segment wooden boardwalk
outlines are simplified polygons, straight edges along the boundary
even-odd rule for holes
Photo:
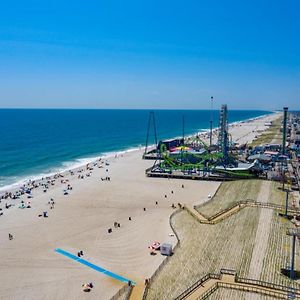
[[[185,207],[186,210],[201,223],[214,225],[225,219],[238,212],[242,209],[247,207],[251,207],[264,208],[276,210],[283,211],[285,210],[285,206],[271,203],[254,201],[255,200],[247,200],[245,201],[240,201],[238,202],[234,205],[210,217],[207,217],[196,210],[195,207]],[[293,213],[300,213],[300,208],[288,207],[288,212]]]
[[[280,299],[287,299],[287,297],[292,295],[295,297],[292,299],[300,299],[300,291],[292,288],[273,284],[257,280],[238,278],[234,271],[228,272],[225,270],[221,270],[221,273],[217,275],[213,274],[209,274],[195,284],[185,292],[179,296],[174,300],[202,300],[206,299],[216,291],[219,287],[234,289],[269,296]]]

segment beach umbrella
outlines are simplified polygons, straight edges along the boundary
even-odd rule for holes
[[[153,242],[151,246],[153,249],[158,250],[160,247],[160,243],[158,242]]]

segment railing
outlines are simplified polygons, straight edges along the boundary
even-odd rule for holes
[[[202,300],[206,299],[216,291],[220,287],[228,288],[233,289],[262,294],[279,298],[290,294],[295,295],[299,298],[300,296],[300,290],[292,287],[280,285],[264,281],[245,278],[241,278],[237,276],[235,270],[227,269],[221,269],[220,274],[208,274],[197,281],[186,290],[178,296],[175,300],[180,300],[184,299],[191,294],[203,284],[210,279],[215,279],[219,280],[210,288],[203,294],[197,300]],[[235,279],[234,283],[221,282],[222,274],[234,275]]]
[[[209,220],[207,221],[212,221],[212,220],[217,218],[223,214],[224,214],[233,209],[236,207],[240,206],[240,203],[237,203],[219,212],[214,215],[211,216],[207,218]]]
[[[233,205],[228,208],[227,208],[208,218],[209,222],[210,221],[229,211],[234,208],[239,206],[241,208],[240,209],[246,206],[250,206],[278,209],[278,210],[285,209],[285,206],[283,205],[275,204],[271,203],[267,203],[255,201],[251,199],[247,199],[247,200],[240,201]],[[296,208],[288,207],[288,210],[291,211],[295,212],[299,212],[300,210],[299,208]]]
[[[221,211],[212,216],[208,217],[201,213],[197,210],[198,206],[194,206],[194,209],[203,216],[206,220],[201,220],[197,218],[200,223],[209,224],[216,224],[225,219],[236,213],[240,210],[246,207],[255,207],[268,208],[280,210],[285,210],[285,206],[277,204],[260,202],[252,200],[248,200],[240,201]],[[288,207],[288,211],[291,212],[300,212],[300,208]],[[187,209],[190,214],[195,217],[196,217],[194,213]],[[232,211],[233,212],[227,214],[231,209]],[[235,211],[234,208],[239,208]],[[219,217],[223,215],[225,216],[220,218]]]
[[[242,206],[239,210],[235,210],[228,214],[226,213],[232,209],[232,207],[229,208],[224,210],[217,214],[217,216],[213,216],[209,218],[208,218],[204,215],[198,212],[200,214],[206,219],[203,220],[199,219],[195,213],[193,213],[187,206],[187,212],[195,218],[196,218],[197,221],[203,224],[211,224],[213,225],[218,223],[236,213],[241,209],[243,208]],[[214,219],[218,217],[223,214],[224,214],[224,216],[216,220]]]
[[[254,202],[254,200],[247,200],[245,201],[240,201],[223,210],[222,210],[215,214],[209,217],[201,213],[207,220],[208,222],[213,223],[213,220],[233,209],[237,207],[241,208],[239,209],[245,208],[241,205],[247,205],[249,203]],[[237,212],[235,211],[228,215],[226,215],[226,217],[230,216],[235,213]],[[196,208],[198,209],[201,207],[199,206],[195,207],[194,205],[195,210]],[[223,220],[223,218],[222,217],[219,221]]]
[[[181,300],[185,298],[200,286],[205,282],[210,279],[215,279],[220,280],[221,276],[220,274],[214,274],[210,273],[201,278],[197,281],[191,286],[177,297],[176,296],[175,300]]]
[[[300,293],[300,290],[292,287],[285,286],[272,283],[259,280],[257,280],[245,278],[236,277],[236,282],[250,285],[263,287],[281,291],[285,292]]]
[[[206,299],[214,293],[218,288],[218,283],[215,283],[214,285],[203,294],[198,298],[198,300],[202,300]]]
[[[236,275],[236,271],[233,269],[221,269],[220,272],[222,274],[232,275],[235,276]]]
[[[281,210],[285,209],[285,205],[274,204],[272,203],[268,203],[253,201],[254,202],[248,201],[241,201],[241,203],[250,206],[254,206],[258,207],[271,208]],[[299,208],[293,207],[288,207],[288,211],[295,212],[299,212],[300,210]]]
[[[267,296],[271,296],[273,297],[282,299],[286,295],[280,292],[276,291],[267,290],[263,290],[257,287],[253,286],[249,286],[237,285],[229,283],[222,282],[218,282],[217,284],[217,288],[226,288],[238,290],[242,291],[255,293],[262,294]],[[200,299],[204,299],[206,298],[202,298]]]

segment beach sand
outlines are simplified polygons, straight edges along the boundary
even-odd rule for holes
[[[147,178],[144,170],[152,165],[153,161],[141,160],[143,149],[130,152],[108,159],[109,165],[100,168],[94,167],[91,176],[79,179],[76,170],[73,176],[68,173],[64,176],[70,181],[62,185],[59,180],[44,193],[42,187],[35,189],[31,200],[31,208],[19,209],[20,200],[28,201],[25,195],[16,200],[2,200],[1,207],[6,203],[16,205],[4,210],[4,215],[0,217],[0,260],[1,299],[110,299],[124,284],[55,252],[55,248],[61,248],[76,255],[81,249],[84,253],[83,258],[101,267],[139,283],[143,283],[145,279],[151,276],[164,258],[159,254],[152,256],[148,247],[153,241],[167,242],[175,246],[176,241],[169,224],[169,216],[174,210],[170,205],[180,203],[190,205],[199,204],[208,200],[208,195],[213,195],[219,186],[218,182],[154,178]],[[258,131],[265,129],[264,123],[279,116],[274,114],[267,117],[234,125],[230,129],[233,139],[241,144],[252,140]],[[90,293],[82,292],[81,284],[93,281],[94,287]],[[74,188],[67,195],[63,195],[68,183]],[[51,210],[48,203],[51,197],[55,200],[55,208]],[[48,218],[38,217],[43,211],[48,211]],[[8,233],[13,234],[14,240],[8,240]],[[120,228],[114,228],[114,222],[120,223]],[[100,179],[109,176],[110,181]],[[112,228],[112,233],[107,232],[108,228]]]

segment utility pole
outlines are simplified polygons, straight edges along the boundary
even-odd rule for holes
[[[298,228],[289,228],[287,231],[287,235],[291,236],[292,238],[292,250],[291,265],[290,274],[289,274],[291,279],[295,279],[295,257],[296,241],[296,237],[299,237],[300,235],[300,229]]]
[[[284,164],[282,160],[281,164],[281,168],[282,178],[282,191],[286,190],[285,189],[285,175]]]
[[[283,126],[282,143],[282,155],[285,155],[286,151],[285,149],[286,145],[286,133],[287,121],[287,117],[288,107],[284,107],[283,110]],[[282,189],[284,192],[285,178],[285,173],[283,165],[284,165],[283,158],[282,159],[281,165],[282,169],[282,178],[283,182]]]
[[[286,190],[286,202],[285,213],[286,219],[288,216],[288,206],[289,192],[290,191]]]

